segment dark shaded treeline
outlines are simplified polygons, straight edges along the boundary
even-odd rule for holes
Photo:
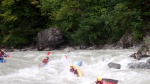
[[[131,32],[134,38],[134,39],[138,39],[142,40],[145,35],[145,32],[150,29],[150,1],[148,0],[94,0],[0,0],[0,44],[3,45],[8,46],[12,46],[17,48],[25,46],[34,45],[36,45],[36,37],[38,32],[44,29],[51,27],[58,27],[62,30],[64,35],[67,39],[67,43],[74,45],[100,45],[108,43],[112,43],[117,41],[127,32]]]

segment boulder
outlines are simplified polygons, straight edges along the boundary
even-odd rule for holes
[[[4,52],[14,52],[14,49],[5,49]]]
[[[139,53],[134,53],[129,56],[132,57],[135,59],[140,60],[141,58],[150,57],[150,55]]]
[[[150,57],[150,31],[147,31],[142,44],[138,51],[135,53],[129,56],[132,57],[135,59],[139,60],[144,57]]]
[[[64,51],[69,52],[75,50],[71,47],[68,47],[64,49]]]
[[[137,52],[129,56],[132,57],[139,60],[144,57],[150,57],[150,33],[147,32],[146,37],[145,36],[144,41],[142,45]],[[149,59],[145,62],[132,63],[128,64],[129,68],[138,69],[150,69],[150,59]]]
[[[146,62],[146,63],[150,64],[150,60],[149,58]]]
[[[108,64],[109,69],[110,68],[119,69],[121,68],[121,65],[116,63],[111,62],[109,63]]]
[[[142,62],[138,62],[140,63],[132,63],[128,64],[129,68],[136,69],[150,69],[150,63]]]
[[[60,29],[58,28],[49,28],[47,29],[46,29],[42,31],[39,32],[37,38],[37,47],[39,51],[43,50],[47,48],[51,49],[51,50],[56,48],[61,44],[64,42],[62,33]]]
[[[139,45],[141,42],[142,41],[136,40],[134,39],[132,35],[132,32],[131,31],[127,31],[121,38],[118,42],[113,45],[113,47],[126,49],[127,48],[128,48]]]

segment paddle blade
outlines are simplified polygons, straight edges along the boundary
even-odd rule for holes
[[[39,63],[38,66],[39,67],[43,64],[41,63]]]
[[[47,55],[50,55],[50,52],[47,52]]]
[[[7,54],[7,58],[10,58],[10,56],[11,55]]]
[[[68,57],[69,56],[65,55],[65,58],[68,59]]]

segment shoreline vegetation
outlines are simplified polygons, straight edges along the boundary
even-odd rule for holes
[[[25,47],[31,45],[35,46],[30,48],[37,49],[40,51],[46,50],[63,49],[67,45],[74,48],[73,44],[79,49],[98,49],[117,48],[121,48],[126,49],[132,47],[136,47],[144,41],[145,37],[150,36],[150,1],[146,0],[147,1],[139,0],[138,1],[132,0],[93,0],[95,1],[89,0],[32,0],[24,1],[22,0],[0,0],[0,45],[4,45],[7,49],[19,49],[23,51],[29,50]]]

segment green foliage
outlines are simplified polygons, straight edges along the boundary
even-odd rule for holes
[[[17,46],[29,45],[35,43],[35,39],[32,39],[36,37],[38,31],[39,31],[44,27],[48,25],[46,24],[44,24],[48,21],[47,17],[44,17],[40,15],[40,12],[38,7],[37,9],[35,5],[38,5],[31,2],[37,2],[35,3],[39,2],[34,0],[33,1],[27,0],[3,0],[0,6],[1,6],[0,9],[1,10],[0,14],[0,18],[1,18],[0,22],[4,24],[0,24],[0,33],[1,35],[0,42],[1,40],[0,44],[11,46]]]
[[[17,45],[25,45],[28,41],[28,39],[27,38],[23,38],[19,36],[15,35],[10,35],[12,34],[5,36],[4,35],[3,42],[1,42],[5,45],[9,46],[18,47]]]
[[[11,9],[13,8],[11,8],[15,2],[13,1],[15,0],[6,0],[2,1],[2,6],[1,4],[2,10],[2,11],[6,11],[4,13],[0,15],[2,17],[4,17],[5,22],[13,21],[17,20],[17,16],[16,16],[12,14],[12,10]]]
[[[60,27],[68,41],[72,44],[94,45],[98,45],[102,44],[115,42],[122,37],[125,33],[126,32],[132,32],[134,39],[142,39],[144,36],[144,30],[145,26],[148,30],[149,23],[150,13],[149,5],[150,6],[149,1],[137,0],[26,0],[2,0],[0,6],[0,35],[3,37],[0,37],[1,44],[12,45],[18,46],[21,45],[28,45],[33,43],[31,42],[35,42],[35,38],[38,32],[39,31],[43,29],[47,28],[50,26],[56,27]]]
[[[138,9],[141,2],[141,0],[138,1],[140,2],[133,1],[117,0],[84,0],[80,1],[72,0],[67,0],[61,1],[63,0],[59,0],[53,1],[55,0],[46,1],[42,0],[43,4],[45,1],[45,5],[40,6],[42,10],[43,8],[45,12],[46,11],[50,10],[50,11],[46,13],[44,12],[42,13],[48,15],[53,21],[53,25],[59,26],[63,31],[71,43],[76,44],[98,45],[101,44],[115,42],[119,39],[120,39],[123,34],[127,31],[131,31],[133,33],[133,37],[136,39],[141,39],[143,36],[143,25],[142,14],[141,10],[143,9]],[[137,4],[133,6],[130,5],[130,4],[135,2]],[[145,16],[149,13],[145,12]],[[138,8],[133,8],[136,6]]]

